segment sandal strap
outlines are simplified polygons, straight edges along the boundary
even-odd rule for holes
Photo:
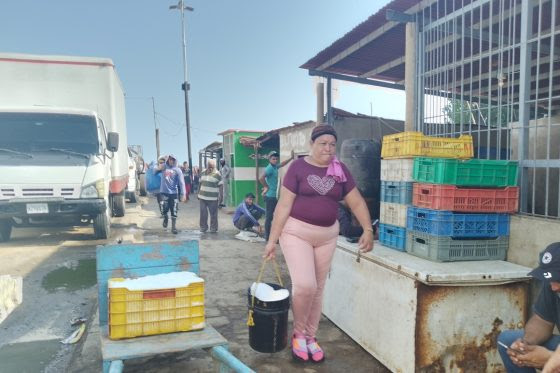
[[[305,338],[296,338],[295,336],[292,340],[292,349],[298,351],[305,352],[309,351],[307,349],[307,342]]]
[[[312,354],[318,353],[323,351],[319,345],[315,340],[311,341],[308,341],[307,347],[309,352]]]

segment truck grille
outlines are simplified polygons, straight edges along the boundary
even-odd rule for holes
[[[54,190],[51,188],[22,188],[22,196],[25,197],[50,196],[54,196]]]
[[[53,186],[26,186],[0,185],[0,199],[31,198],[57,197],[68,198],[79,198],[80,190],[80,185],[71,186],[73,185]]]
[[[15,189],[13,188],[3,188],[1,189],[0,190],[0,197],[5,197],[7,198],[12,197],[12,198],[16,196],[15,193]]]

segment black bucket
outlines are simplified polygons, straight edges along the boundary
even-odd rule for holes
[[[274,353],[282,350],[287,346],[288,338],[288,313],[290,305],[290,299],[289,297],[280,301],[270,302],[264,302],[255,297],[252,317],[255,325],[249,327],[249,343],[252,349],[259,352],[268,353]],[[250,311],[253,303],[252,302],[251,290],[249,287],[248,292],[248,305]],[[268,283],[274,290],[285,289],[281,286],[276,284]]]

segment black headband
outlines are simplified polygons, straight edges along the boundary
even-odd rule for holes
[[[314,128],[311,135],[311,139],[313,142],[317,138],[321,136],[326,134],[334,136],[336,140],[337,138],[337,134],[335,130],[332,126],[328,125],[319,125]]]

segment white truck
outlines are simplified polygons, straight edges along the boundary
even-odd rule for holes
[[[124,93],[113,63],[110,59],[100,58],[12,54],[0,53],[0,241],[10,240],[12,228],[47,224],[65,226],[93,224],[95,238],[108,238],[110,231],[110,216],[123,216],[125,212],[125,192],[128,181],[128,158]]]

